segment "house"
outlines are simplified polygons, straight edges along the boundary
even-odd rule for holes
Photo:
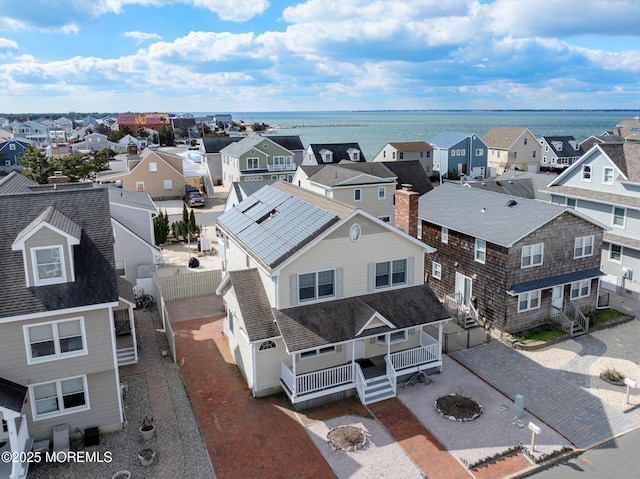
[[[532,199],[548,202],[548,196],[545,190],[547,185],[558,174],[548,172],[546,173],[532,173],[514,170],[510,170],[493,179],[483,179],[475,181],[469,181],[464,183],[465,186],[509,195],[517,197]]]
[[[619,143],[623,143],[626,141],[621,136],[608,134],[603,134],[599,136],[593,135],[584,140],[580,144],[580,148],[583,153],[588,151],[597,144]]]
[[[0,175],[5,175],[13,171],[22,171],[22,166],[19,160],[24,156],[32,142],[24,139],[13,138],[4,141],[0,141]]]
[[[483,178],[489,176],[487,158],[488,160],[488,151],[487,146],[483,140],[475,134],[462,132],[443,132],[427,141],[433,147],[433,157],[434,171],[439,172],[440,176],[449,177],[451,172],[455,176],[470,176]]]
[[[129,134],[127,134],[118,141],[112,148],[116,153],[134,154],[140,152],[146,148],[148,144],[148,138],[137,138]]]
[[[322,144],[309,144],[303,155],[302,165],[314,165],[330,163],[339,163],[344,160],[356,162],[367,162],[358,143],[324,143]]]
[[[224,333],[236,362],[254,396],[263,396],[283,391],[294,405],[300,408],[356,394],[364,404],[395,396],[398,382],[418,372],[442,368],[441,347],[444,322],[450,319],[448,313],[423,279],[423,255],[434,250],[407,234],[359,209],[281,181],[261,189],[220,216],[217,223],[220,233],[219,251],[223,258],[224,277],[216,292],[223,298],[227,314],[224,324]],[[402,190],[397,193],[413,203],[417,212],[417,194]]]
[[[539,140],[541,147],[540,169],[543,171],[552,170],[564,170],[580,157],[584,152],[581,148],[579,142],[572,136],[542,136]]]
[[[83,141],[71,144],[70,147],[72,153],[81,152],[91,152],[95,153],[107,148],[117,152],[126,152],[126,149],[114,142],[108,140],[106,135],[99,133],[90,133],[85,135]]]
[[[411,142],[391,142],[386,144],[371,161],[376,162],[390,162],[399,161],[418,160],[425,171],[427,175],[431,176],[433,171],[433,148],[429,143],[422,141],[415,141]]]
[[[598,295],[600,271],[600,252],[604,230],[602,225],[572,209],[558,205],[447,183],[420,197],[418,214],[422,241],[437,248],[435,253],[427,256],[425,268],[429,275],[428,282],[432,289],[465,324],[483,322],[503,332],[520,332],[554,320],[577,333],[579,326],[588,331],[582,315],[595,309]]]
[[[622,137],[626,142],[632,142],[636,143],[640,142],[640,116],[635,116],[634,118],[622,120],[614,129],[610,130],[606,133],[610,135],[614,135]]]
[[[22,123],[12,124],[12,129],[14,137],[31,141],[35,146],[45,148],[49,143],[49,137],[48,128],[43,124],[32,121],[27,121]]]
[[[54,426],[68,423],[70,430],[98,427],[102,433],[117,430],[123,426],[124,415],[118,366],[120,339],[117,328],[122,326],[122,318],[130,329],[134,325],[130,299],[133,294],[131,285],[117,279],[114,268],[113,235],[106,188],[59,186],[39,186],[26,193],[0,192],[0,220],[4,226],[4,233],[0,239],[0,266],[4,278],[0,300],[0,411],[2,424],[0,440],[7,440],[8,450],[16,454],[30,451],[34,441],[51,439]],[[0,478],[23,478],[27,476],[28,463],[0,461]],[[131,330],[126,337],[131,341]]]
[[[601,262],[603,271],[606,275],[602,282],[603,286],[634,297],[640,298],[640,144],[627,142],[625,143],[608,143],[595,145],[562,174],[549,183],[546,189],[552,203],[566,205],[610,227],[604,234]]]
[[[210,173],[214,185],[222,185],[222,155],[221,150],[231,144],[240,141],[242,137],[225,137],[206,137],[202,138],[199,148],[200,154],[204,157]]]
[[[252,135],[243,138],[237,142],[232,143],[220,150],[222,161],[223,185],[228,187],[235,181],[256,181],[272,179],[284,179],[292,182],[296,167],[293,152],[279,144],[270,137],[265,137],[258,135]]]
[[[183,199],[186,180],[183,170],[183,160],[180,156],[158,151],[153,151],[146,148],[142,155],[128,155],[124,169],[120,171],[105,171],[97,174],[97,181],[101,183],[114,183],[126,190],[144,192],[153,200],[172,199]]]
[[[294,176],[293,183],[306,189],[318,193],[361,209],[381,220],[393,224],[394,218],[394,211],[393,196],[397,184],[395,174],[381,163],[368,162],[364,163],[352,163],[344,159],[342,163],[334,164],[326,164],[303,166],[299,167]],[[347,166],[356,166],[351,169]]]
[[[535,137],[528,128],[514,127],[493,127],[486,132],[482,139],[487,146],[488,150],[488,166],[496,169],[496,175],[500,175],[509,169],[513,169],[530,172],[538,172],[540,164],[540,155],[541,149],[540,145]]]
[[[261,181],[255,181],[233,182],[229,191],[225,204],[225,211],[235,206],[246,199],[264,186],[272,184],[275,180],[263,180]]]

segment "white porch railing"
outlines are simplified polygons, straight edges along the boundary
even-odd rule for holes
[[[20,419],[20,425],[17,434],[17,444],[20,449],[18,452],[28,452],[27,447],[27,443],[29,439],[29,434],[27,420],[23,414]],[[11,477],[22,477],[26,474],[29,463],[25,461],[26,462],[13,462],[12,465],[13,468]],[[28,446],[29,448],[32,446]]]
[[[440,360],[440,347],[438,343],[397,352],[389,354],[390,358],[391,364],[395,370],[400,370]]]
[[[294,377],[293,373],[284,362],[281,362],[281,378],[294,395],[297,396],[320,390],[326,389],[353,382],[353,367],[351,363],[334,367],[311,372],[297,375]]]
[[[387,355],[385,355],[386,373],[387,378],[392,386],[393,393],[395,397],[397,390],[397,374],[395,369],[392,363],[392,359]]]
[[[356,388],[358,396],[362,402],[365,398],[365,390],[366,380],[359,364],[355,363],[356,381]]]
[[[270,172],[285,171],[292,171],[296,169],[296,168],[295,164],[291,163],[286,163],[288,164],[278,164],[274,165],[268,164],[266,169]]]

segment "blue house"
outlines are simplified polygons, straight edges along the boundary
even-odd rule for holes
[[[442,176],[446,177],[452,169],[460,176],[465,175],[476,177],[484,177],[488,176],[487,165],[488,167],[488,150],[487,146],[479,136],[471,133],[457,132],[442,132],[428,141],[433,147],[433,167],[434,171],[439,171]]]
[[[22,171],[22,166],[19,161],[19,160],[26,152],[31,143],[29,140],[12,138],[4,141],[0,141],[0,175],[6,175],[13,171]]]

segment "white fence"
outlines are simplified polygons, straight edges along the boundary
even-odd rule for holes
[[[222,278],[222,270],[205,270],[207,271],[183,273],[167,276],[161,276],[156,278],[165,302],[204,296],[215,294],[216,289],[220,283]]]

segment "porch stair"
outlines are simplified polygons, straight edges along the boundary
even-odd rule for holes
[[[463,324],[461,326],[465,329],[469,329],[478,326],[478,322],[471,316],[470,315],[466,315],[463,320]]]
[[[133,346],[129,347],[123,348],[117,350],[117,360],[118,366],[124,366],[122,365],[132,364],[136,363],[135,350]]]
[[[387,376],[377,376],[379,377],[370,378],[365,380],[364,398],[361,398],[363,404],[365,405],[391,398],[396,396],[393,386]]]
[[[562,330],[568,334],[572,337],[580,336],[586,334],[586,332],[582,326],[578,321],[570,319],[571,318],[566,318],[562,325]]]

